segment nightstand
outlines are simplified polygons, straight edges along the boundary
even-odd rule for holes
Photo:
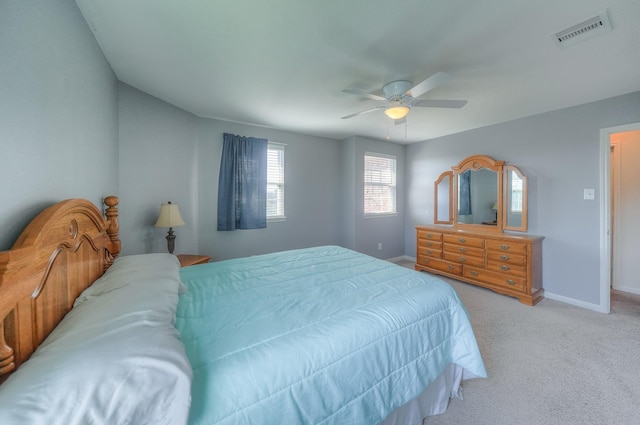
[[[202,255],[181,254],[177,255],[178,260],[179,259],[181,267],[185,267],[199,264],[203,264],[207,263],[211,260],[211,256]]]

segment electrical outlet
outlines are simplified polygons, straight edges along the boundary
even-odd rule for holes
[[[595,189],[584,189],[584,200],[595,200]]]
[[[382,243],[380,243],[382,242],[378,243],[378,250],[382,250]]]

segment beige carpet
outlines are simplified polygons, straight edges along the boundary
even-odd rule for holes
[[[480,425],[547,424],[597,424],[640,425],[640,297],[617,292],[612,297],[612,314],[607,315],[545,298],[535,307],[525,306],[515,299],[494,293],[488,290],[445,278],[453,286],[467,307],[489,377],[485,379],[468,380],[464,384],[464,400],[452,400],[447,413],[426,419],[425,425],[474,424]],[[401,265],[413,268],[412,263],[402,261]]]

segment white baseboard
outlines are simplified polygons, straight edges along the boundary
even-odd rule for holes
[[[558,301],[568,304],[587,309],[602,313],[609,313],[602,310],[601,306],[598,304],[586,303],[586,302],[563,296],[555,294],[545,291],[543,297]]]
[[[640,295],[640,289],[632,287],[620,286],[618,286],[613,288],[615,290],[633,294]]]
[[[391,262],[408,261],[415,262],[416,260],[416,258],[405,255],[397,257],[387,259],[387,261]]]

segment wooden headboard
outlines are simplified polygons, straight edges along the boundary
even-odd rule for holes
[[[109,195],[104,201],[107,206],[104,217],[99,209],[89,201],[81,199],[65,200],[42,211],[23,231],[11,249],[0,253],[0,384],[28,358],[69,311],[78,295],[105,272],[120,252],[117,197]]]

